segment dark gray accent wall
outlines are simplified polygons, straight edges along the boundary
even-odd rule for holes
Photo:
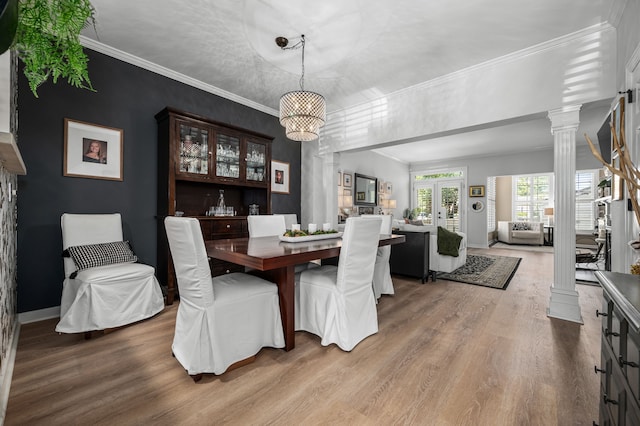
[[[21,67],[18,81],[19,145],[27,170],[27,175],[18,177],[18,261],[17,276],[18,286],[17,307],[19,313],[59,306],[64,276],[61,256],[62,248],[60,217],[63,213],[103,213],[118,212],[122,213],[125,239],[130,240],[141,262],[156,266],[157,127],[154,115],[165,107],[170,106],[274,137],[272,152],[273,159],[290,163],[291,181],[290,195],[272,194],[272,209],[273,213],[296,213],[300,218],[300,143],[287,140],[278,118],[90,50],[85,49],[89,57],[89,73],[95,92],[71,87],[64,81],[44,84],[38,91],[39,98],[33,97]],[[123,129],[124,135],[123,182],[63,176],[64,117],[75,120]]]

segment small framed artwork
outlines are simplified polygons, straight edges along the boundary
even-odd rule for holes
[[[364,201],[365,199],[365,192],[357,192],[356,195],[356,199],[359,201]]]
[[[374,207],[359,207],[358,210],[359,214],[362,215],[370,215],[374,214]]]
[[[385,187],[386,187],[384,182],[380,180],[378,183],[378,194],[384,194],[385,192]]]
[[[337,173],[338,173],[337,182],[338,180],[338,186],[342,186],[342,174],[339,170]]]
[[[483,185],[478,185],[474,186],[470,186],[469,189],[469,197],[484,197],[485,193],[485,186]]]
[[[271,165],[271,189],[272,193],[289,194],[290,190],[289,179],[290,181],[290,166],[288,162],[283,162],[275,160],[272,160]]]
[[[123,130],[95,124],[87,123],[64,118],[64,141],[63,176],[123,181]]]
[[[352,185],[352,174],[347,173],[343,173],[343,186],[346,187],[351,187]]]
[[[378,201],[377,205],[379,206],[383,206],[384,202],[384,195],[382,194],[378,194]]]
[[[391,195],[393,191],[393,186],[391,182],[385,182],[385,192],[386,194]]]

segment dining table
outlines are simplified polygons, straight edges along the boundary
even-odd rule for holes
[[[338,234],[335,238],[312,240],[302,239],[298,242],[282,241],[279,236],[210,240],[205,242],[206,250],[209,257],[234,263],[250,268],[253,272],[278,285],[279,301],[285,341],[285,350],[290,352],[295,346],[295,265],[302,264],[312,261],[339,257],[343,239]],[[381,234],[379,240],[379,246],[393,245],[403,243],[405,239],[405,235]]]

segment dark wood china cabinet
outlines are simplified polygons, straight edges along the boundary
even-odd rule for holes
[[[185,216],[199,218],[205,240],[244,237],[248,236],[246,217],[252,204],[262,214],[271,214],[270,166],[272,137],[214,121],[204,117],[167,107],[156,115],[158,126],[158,202],[157,206],[158,232],[157,272],[158,278],[167,288],[167,305],[174,301],[176,286],[164,226],[164,217],[181,212]],[[241,266],[213,259],[211,265],[213,276],[244,270]],[[217,209],[221,193],[224,199],[225,210]]]

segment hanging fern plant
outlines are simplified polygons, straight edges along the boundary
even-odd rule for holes
[[[69,84],[75,87],[87,89],[94,91],[89,78],[87,67],[88,59],[84,53],[79,37],[81,31],[90,24],[95,26],[94,9],[89,0],[19,0],[18,11],[18,23],[13,47],[24,64],[24,73],[27,78],[33,94],[37,97],[37,88],[51,77],[54,84],[61,77],[66,79]]]

